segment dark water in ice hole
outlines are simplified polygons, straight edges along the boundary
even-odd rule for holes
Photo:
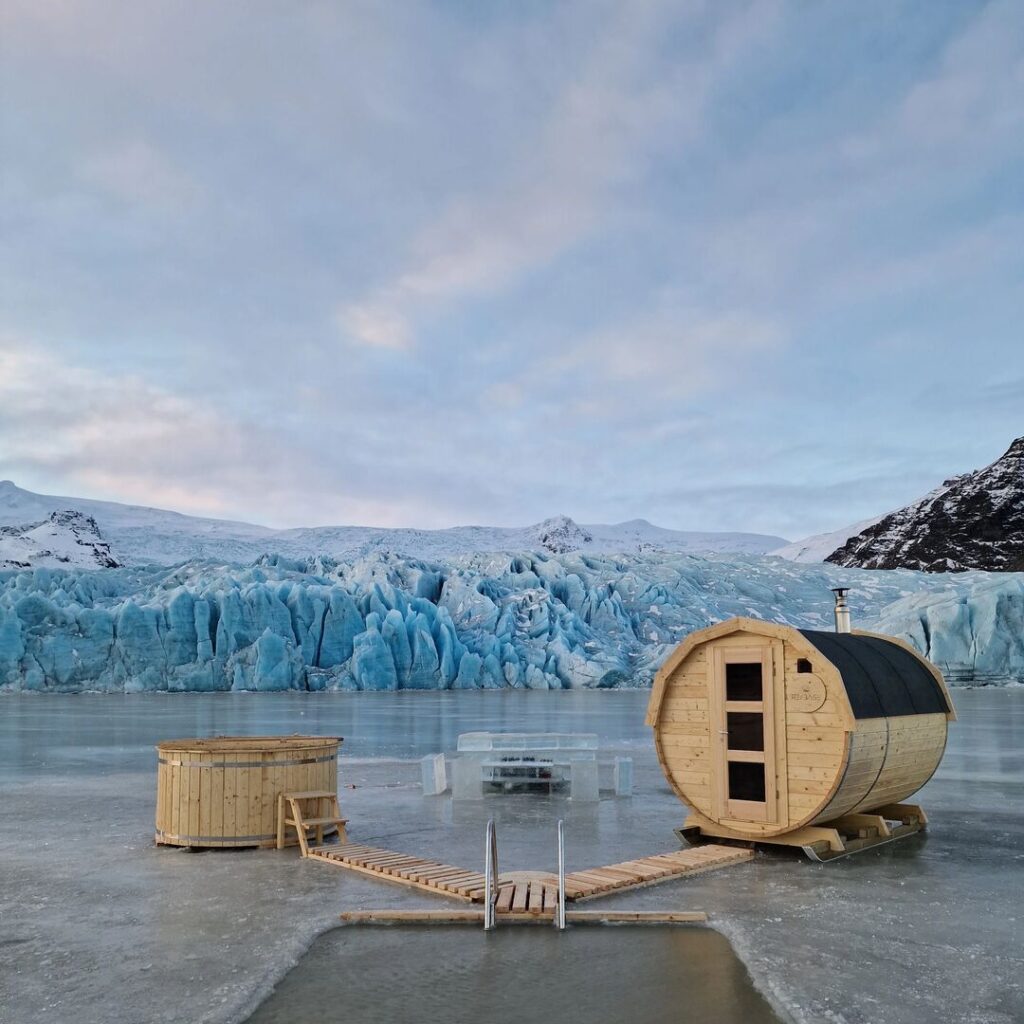
[[[726,1024],[777,1024],[778,1018],[753,987],[746,970],[724,937],[707,928],[645,926],[578,926],[560,934],[548,927],[507,925],[487,934],[475,926],[346,926],[323,935],[253,1015],[248,1024],[294,1024],[295,1020],[343,1021],[347,1024],[528,1024],[535,1021],[598,1024],[677,1024],[697,1020]]]

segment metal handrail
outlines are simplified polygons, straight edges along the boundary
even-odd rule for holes
[[[565,862],[563,821],[560,819],[557,824],[558,881],[557,902],[554,918],[555,929],[564,930],[566,926],[565,895]]]
[[[485,846],[485,871],[484,930],[491,930],[495,927],[496,919],[496,906],[498,895],[498,859],[495,820],[490,819],[487,824]]]

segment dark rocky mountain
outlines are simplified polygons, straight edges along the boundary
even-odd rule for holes
[[[877,569],[908,568],[934,572],[979,569],[993,571],[1024,571],[1024,436],[1015,440],[1005,454],[991,465],[949,480],[920,501],[891,513],[852,538],[825,559],[841,566]]]

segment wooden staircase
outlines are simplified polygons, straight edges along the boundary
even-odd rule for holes
[[[347,819],[342,818],[337,793],[330,791],[307,791],[279,795],[278,802],[276,843],[279,850],[285,848],[288,828],[295,830],[303,858],[309,855],[311,837],[316,847],[323,846],[325,832],[336,831],[341,844],[347,843],[346,829]]]

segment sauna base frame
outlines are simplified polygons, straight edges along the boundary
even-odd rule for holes
[[[726,828],[698,813],[690,813],[682,828],[675,830],[680,839],[691,845],[698,845],[705,841],[740,843],[749,847],[760,845],[775,845],[800,848],[811,860],[824,863],[893,842],[926,831],[927,817],[920,805],[896,803],[883,806],[868,813],[849,814],[819,826],[806,826],[776,836],[755,837]]]

